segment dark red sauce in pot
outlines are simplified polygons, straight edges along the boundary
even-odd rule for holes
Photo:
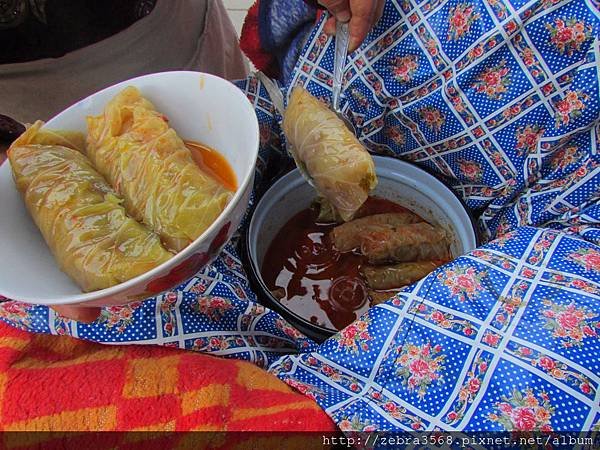
[[[363,256],[351,252],[341,253],[335,250],[329,238],[329,233],[336,224],[317,223],[317,211],[309,208],[297,214],[285,224],[272,241],[265,256],[262,269],[262,277],[269,288],[282,304],[295,313],[316,325],[339,330],[350,324],[368,309],[367,287],[360,274],[360,267],[366,260]],[[375,214],[407,211],[402,206],[387,200],[371,196],[357,214],[356,218]]]

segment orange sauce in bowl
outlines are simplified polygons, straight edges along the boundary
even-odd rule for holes
[[[226,158],[217,151],[209,147],[194,141],[184,141],[186,146],[190,151],[194,160],[200,169],[216,180],[228,190],[234,192],[238,189],[236,175]]]

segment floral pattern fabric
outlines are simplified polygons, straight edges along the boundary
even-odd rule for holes
[[[333,339],[322,344],[317,352],[286,356],[270,368],[281,378],[302,384],[307,393],[314,388],[321,393],[315,400],[339,423],[347,424],[350,431],[361,431],[366,427],[389,431],[409,430],[517,431],[588,430],[600,420],[600,408],[597,401],[600,364],[597,353],[600,349],[600,325],[595,311],[600,311],[600,268],[586,272],[577,264],[566,265],[573,248],[595,249],[593,244],[557,231],[522,227],[441,268],[384,304],[373,308],[361,319],[370,335],[384,337],[357,352]],[[338,379],[352,376],[358,388],[349,389],[314,368],[323,365],[335,367]],[[456,283],[462,283],[471,294],[469,298],[453,290]],[[594,288],[587,291],[570,287],[574,281]]]
[[[374,153],[403,158],[429,170],[450,185],[477,217],[485,245],[449,263],[375,308],[320,346],[305,337],[275,313],[259,304],[249,285],[233,241],[213,264],[182,285],[156,298],[122,307],[106,308],[97,322],[85,325],[62,318],[49,309],[8,300],[0,303],[0,320],[36,332],[62,334],[113,344],[144,343],[176,347],[254,361],[317,402],[344,431],[401,430],[587,430],[600,426],[600,213],[599,102],[600,12],[585,0],[486,1],[388,0],[381,20],[362,46],[348,57],[342,106],[365,146]],[[323,32],[323,20],[315,27],[283,92],[300,83],[325,102],[331,98],[333,43]],[[255,77],[238,83],[254,106],[260,123],[261,149],[257,166],[256,197],[269,182],[264,169],[281,163],[283,137],[267,93]]]

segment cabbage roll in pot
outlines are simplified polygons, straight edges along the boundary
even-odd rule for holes
[[[381,290],[397,289],[406,286],[423,278],[435,269],[441,265],[445,261],[418,261],[416,262],[409,262],[392,265],[376,266],[362,266],[361,272],[368,284],[372,289]]]
[[[363,235],[366,233],[371,233],[378,230],[385,230],[389,225],[394,226],[422,222],[422,219],[414,213],[408,211],[406,212],[376,214],[353,220],[334,228],[331,233],[332,242],[337,250],[343,252],[350,251],[360,247]]]
[[[369,307],[372,307],[386,302],[396,295],[399,291],[387,290],[389,291],[384,291],[368,290]]]
[[[400,262],[442,260],[447,262],[450,258],[449,244],[446,233],[443,229],[435,227],[427,223],[423,222],[397,226],[391,225],[380,225],[374,230],[368,230],[361,235],[361,242],[360,251],[368,260],[370,264],[380,264]]]
[[[374,162],[371,156],[338,116],[302,87],[294,87],[283,120],[283,129],[297,164],[304,166],[314,181],[317,191],[331,203],[344,221],[350,220],[367,199],[370,191],[377,185]]]
[[[221,184],[198,167],[185,143],[169,125],[167,119],[155,109],[153,105],[143,97],[137,88],[128,87],[111,100],[101,115],[87,118],[88,128],[87,153],[94,165],[124,199],[127,211],[137,220],[144,223],[159,235],[166,246],[171,250],[180,251],[203,233],[218,217],[234,195]]]
[[[81,142],[77,136],[40,130],[41,123],[36,123],[17,140],[8,151],[8,155],[17,189],[22,193],[28,210],[46,241],[61,269],[68,275],[86,292],[107,288],[131,279],[148,271],[171,258],[172,254],[163,247],[158,236],[127,215],[121,201],[107,182],[93,167],[88,159],[78,150],[67,146],[77,147]]]

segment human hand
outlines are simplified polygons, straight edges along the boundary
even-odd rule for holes
[[[330,35],[335,34],[335,21],[348,22],[350,39],[348,52],[352,52],[362,43],[368,33],[381,17],[386,0],[319,0],[319,4],[328,9],[333,16],[329,19],[325,25],[325,32]]]
[[[92,323],[99,317],[100,313],[100,307],[87,307],[67,305],[56,305],[51,307],[55,312],[64,317],[73,320],[84,323]]]

